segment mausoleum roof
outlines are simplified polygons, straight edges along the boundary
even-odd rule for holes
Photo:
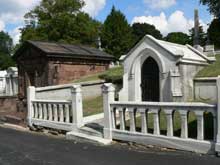
[[[144,43],[153,42],[158,48],[158,46],[162,49],[167,51],[170,54],[176,57],[178,57],[177,58],[179,62],[192,63],[199,63],[204,64],[209,62],[210,61],[208,57],[193,47],[189,45],[185,45],[177,44],[161,40],[159,40],[150,35],[146,35],[136,46],[136,47],[131,50],[122,60],[125,60],[141,43],[146,42]]]
[[[105,52],[95,48],[83,45],[71,44],[65,44],[53,42],[32,41],[26,41],[22,46],[15,54],[15,58],[19,56],[22,52],[22,50],[23,50],[29,46],[32,46],[43,52],[45,55],[55,57],[66,57],[73,58],[71,57],[78,58],[89,58],[94,59],[98,58],[99,59],[112,60],[115,58],[111,55],[106,53]]]

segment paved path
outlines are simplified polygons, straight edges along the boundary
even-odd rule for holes
[[[129,150],[127,146],[118,145],[108,146],[109,147],[97,146],[92,144],[82,143],[78,143],[61,139],[17,131],[0,127],[0,165],[216,165],[220,165],[220,159],[213,156],[201,156],[193,154],[186,153],[166,152],[157,152],[150,150],[140,152]]]

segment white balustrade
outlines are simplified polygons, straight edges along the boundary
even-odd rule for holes
[[[75,130],[82,126],[82,97],[80,87],[81,86],[77,85],[72,87],[72,99],[71,101],[63,100],[45,100],[35,99],[35,91],[36,91],[34,87],[29,87],[28,90],[28,125],[30,126],[37,125],[52,128],[66,130],[70,131],[71,130]]]

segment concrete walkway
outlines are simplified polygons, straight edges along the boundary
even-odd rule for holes
[[[0,165],[70,165],[137,165],[182,165],[208,165],[206,164],[215,165],[220,164],[220,158],[216,158],[215,156],[200,156],[196,154],[187,153],[181,152],[170,152],[152,151],[152,149],[142,150],[136,151],[126,145],[122,145],[116,144],[107,147],[101,146],[97,146],[92,144],[86,143],[80,143],[72,141],[68,141],[61,138],[57,138],[40,135],[8,129],[0,127]]]

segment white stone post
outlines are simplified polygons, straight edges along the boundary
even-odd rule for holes
[[[27,95],[27,105],[28,109],[27,118],[28,126],[32,127],[33,126],[32,121],[32,119],[34,115],[34,111],[32,102],[35,98],[35,87],[31,86],[29,88],[28,86]]]
[[[216,130],[217,135],[215,135],[216,137],[216,145],[215,149],[219,156],[220,156],[220,76],[218,76],[216,84],[217,86],[217,132]]]
[[[115,89],[111,83],[107,83],[102,86],[103,98],[103,102],[104,118],[104,138],[107,139],[112,140],[112,118],[110,106],[110,103],[114,101],[115,99],[114,100],[115,93]]]
[[[76,130],[81,127],[83,126],[83,116],[82,99],[81,86],[79,85],[73,85],[71,89],[72,95],[72,110],[71,108],[72,114],[72,122],[74,126],[74,128],[72,129]]]

